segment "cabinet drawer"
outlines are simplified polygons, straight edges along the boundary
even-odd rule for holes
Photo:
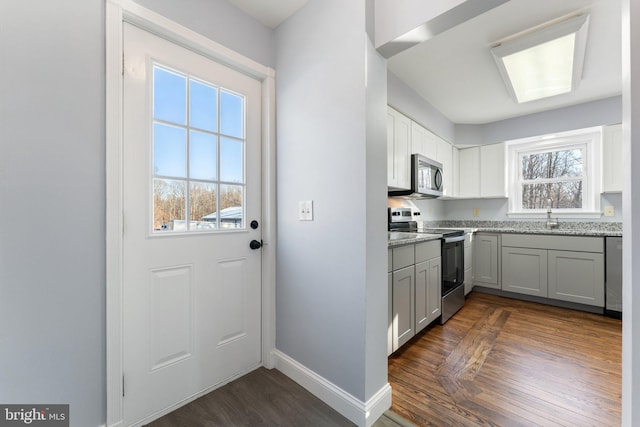
[[[415,264],[415,245],[411,244],[412,245],[401,246],[393,249],[392,263],[394,271],[403,268],[410,266]]]
[[[530,234],[502,234],[502,246],[526,248],[574,251],[586,252],[603,253],[604,239],[600,237],[569,236],[534,235]]]
[[[435,241],[422,242],[415,245],[415,264],[422,262],[441,256],[441,240],[433,240]]]

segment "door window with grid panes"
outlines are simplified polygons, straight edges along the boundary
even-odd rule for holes
[[[243,96],[212,83],[204,81],[159,64],[153,64],[153,120],[152,133],[153,197],[152,228],[154,233],[182,232],[245,228],[244,206],[245,186],[244,170],[245,154],[245,100]]]

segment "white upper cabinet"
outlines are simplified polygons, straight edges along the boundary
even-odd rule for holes
[[[410,189],[410,183],[411,131],[411,120],[392,108],[388,107],[387,124],[387,141],[388,155],[387,159],[388,187],[403,189]]]
[[[443,167],[443,196],[453,196],[453,189],[454,185],[453,180],[454,175],[453,172],[453,149],[451,144],[436,136],[437,140],[437,150],[436,161],[442,163]]]
[[[412,121],[412,153],[417,153],[443,164],[443,194],[446,196],[452,196],[453,192],[453,164],[452,145],[427,129]]]
[[[417,123],[412,121],[411,124],[411,154],[416,153],[420,154],[428,158],[435,160],[437,153],[437,148],[435,143],[435,136],[428,130]]]
[[[485,145],[480,147],[480,193],[481,197],[506,197],[506,175],[505,144],[502,143],[498,144]]]
[[[451,169],[453,182],[451,187],[452,192],[451,196],[458,197],[460,192],[459,175],[460,177],[459,150],[456,146],[452,146],[452,167]]]
[[[604,127],[603,132],[602,157],[602,192],[622,192],[623,186],[623,169],[622,164],[623,160],[622,143],[622,125],[618,124]]]
[[[443,164],[443,175],[444,187],[443,192],[445,196],[452,196],[453,192],[455,175],[454,176],[453,146],[427,129],[392,108],[388,106],[387,131],[388,155],[388,187],[404,189],[410,188],[410,182],[411,154],[416,153]]]
[[[459,184],[459,188],[458,197],[479,197],[480,193],[480,147],[473,147],[471,148],[460,149],[458,153],[459,163],[459,176],[458,180]]]
[[[459,149],[458,153],[458,180],[459,184],[458,197],[478,198],[483,197],[489,198],[494,197],[506,197],[505,162],[505,147],[504,143]]]

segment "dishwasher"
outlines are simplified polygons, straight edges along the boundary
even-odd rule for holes
[[[605,277],[606,301],[605,314],[612,317],[618,318],[622,318],[622,237],[605,237],[606,271]]]

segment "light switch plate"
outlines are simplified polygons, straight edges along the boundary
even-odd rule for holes
[[[615,214],[615,210],[614,206],[606,206],[604,209],[604,216],[607,217],[613,217]]]
[[[313,219],[313,201],[300,201],[299,204],[299,220],[302,221],[312,221]]]

